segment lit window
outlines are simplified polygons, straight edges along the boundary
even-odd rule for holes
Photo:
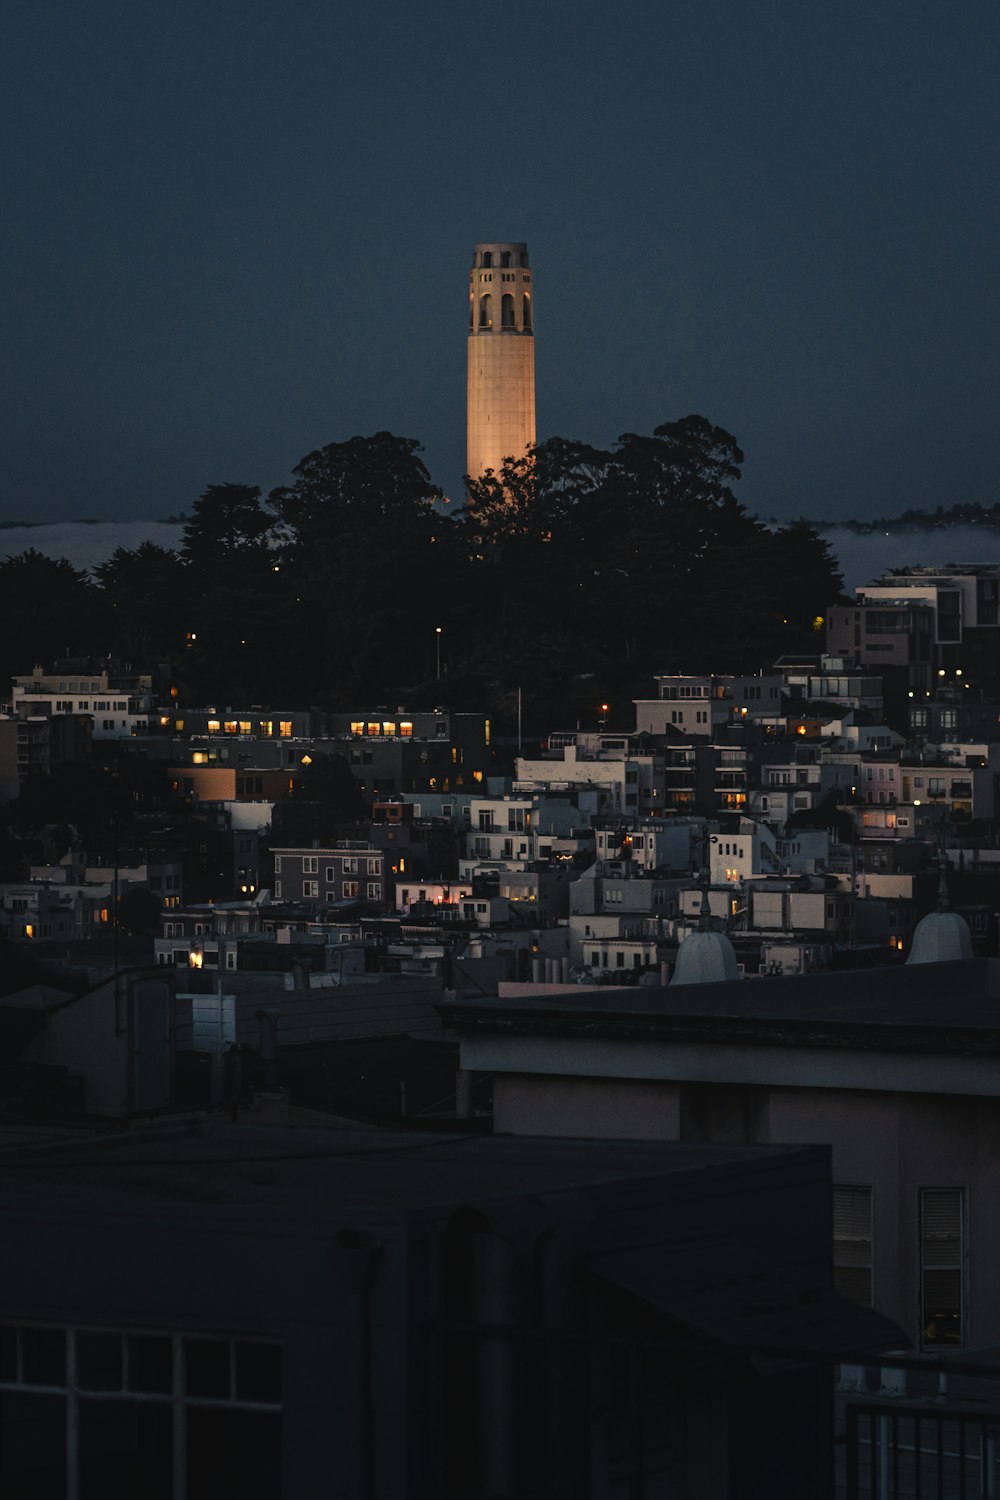
[[[381,721],[369,721],[367,725],[367,732],[369,736],[377,736],[380,734],[381,726]]]
[[[207,729],[209,733],[217,732],[220,730],[221,724],[218,719],[209,719],[207,723]]]
[[[474,770],[472,773],[473,779],[476,782],[481,783],[483,780],[483,771]]]
[[[266,736],[273,736],[273,721],[267,720],[268,721],[262,720],[259,723],[259,727],[260,733]]]
[[[252,728],[251,721],[239,721],[239,733],[242,735],[248,735],[252,733]]]
[[[292,734],[292,721],[279,721],[279,737],[284,738],[289,738]]]
[[[382,723],[382,734],[386,736],[396,736],[396,723],[387,721]]]
[[[922,1341],[924,1345],[960,1345],[963,1341],[964,1297],[964,1194],[961,1188],[947,1189],[923,1189],[920,1193],[920,1240]]]
[[[228,734],[236,734],[238,731],[238,721],[224,721],[224,732]]]
[[[412,737],[413,729],[412,721],[401,721],[399,727],[401,737]]]
[[[364,734],[364,721],[351,721],[350,728],[351,735],[360,736]]]

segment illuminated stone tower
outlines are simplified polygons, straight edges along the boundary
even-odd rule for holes
[[[506,457],[520,458],[536,440],[533,329],[533,293],[527,246],[521,242],[482,243],[475,246],[469,285],[468,383],[467,392],[467,471],[475,479],[489,469],[499,472]]]

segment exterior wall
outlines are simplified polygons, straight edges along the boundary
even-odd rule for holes
[[[767,1111],[766,1138],[773,1143],[832,1143],[834,1184],[874,1187],[874,1295],[877,1308],[909,1330],[919,1348],[919,1242],[918,1209],[920,1188],[963,1187],[966,1193],[968,1228],[966,1258],[969,1269],[967,1341],[973,1345],[1000,1341],[1000,1280],[993,1274],[1000,1237],[1000,1106],[998,1100],[796,1089],[771,1091]]]
[[[677,1085],[661,1081],[497,1074],[494,1083],[494,1129],[496,1134],[522,1134],[600,1139],[680,1140],[680,1091]]]
[[[175,765],[168,768],[168,775],[174,790],[189,800],[196,802],[230,802],[243,799],[265,801],[272,803],[289,790],[291,778],[287,771],[276,769],[248,768],[244,770],[229,766],[211,765]]]
[[[385,887],[385,852],[372,846],[359,844],[330,849],[274,849],[274,897],[281,901],[331,903],[342,900],[359,900],[382,904],[392,900]]]
[[[467,473],[478,479],[488,468],[499,474],[506,457],[522,458],[535,441],[535,410],[533,316],[527,327],[523,319],[524,297],[534,298],[526,245],[519,243],[476,245],[469,284],[470,318],[468,345],[467,437]],[[501,298],[509,292],[514,298],[514,326],[501,326]],[[490,322],[483,323],[480,313],[483,297],[491,298]],[[512,263],[506,268],[500,263],[506,254]],[[483,265],[484,255],[491,256],[493,265]]]
[[[711,738],[713,732],[727,721],[728,716],[721,705],[705,697],[687,701],[657,699],[635,700],[636,718],[636,733],[662,735],[670,729],[676,729],[686,734]]]
[[[14,718],[0,716],[0,804],[14,799],[19,795],[20,785],[18,769],[18,721]]]
[[[86,716],[91,719],[93,739],[116,739],[132,737],[147,730],[152,709],[152,695],[146,690],[110,685],[108,672],[76,677],[42,673],[38,669],[30,676],[15,678],[12,694],[14,712],[20,717]]]
[[[922,1188],[963,1188],[966,1196],[967,1341],[971,1346],[1000,1343],[1000,1282],[994,1273],[1000,1237],[1000,1099],[829,1087],[771,1087],[755,1083],[752,1069],[744,1089],[708,1084],[715,1097],[704,1117],[708,1127],[692,1137],[687,1116],[685,1085],[669,1079],[497,1073],[493,1083],[495,1130],[503,1133],[619,1139],[708,1140],[713,1143],[831,1144],[835,1185],[874,1188],[874,1298],[877,1309],[904,1327],[919,1350],[921,1339],[919,1304],[919,1195]]]

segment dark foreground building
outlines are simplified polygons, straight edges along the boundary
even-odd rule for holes
[[[629,1142],[517,1141],[322,1127],[291,1109],[278,1127],[227,1121],[4,1146],[0,1154],[0,1494],[7,1500],[140,1497],[144,1500],[388,1500],[685,1495],[714,1500],[831,1494],[832,1360],[900,1344],[897,1328],[832,1292],[829,1152],[824,1148],[687,1146]]]

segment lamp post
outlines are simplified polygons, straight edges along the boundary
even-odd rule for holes
[[[442,626],[435,627],[436,645],[436,677],[439,683],[441,679],[441,644]]]

